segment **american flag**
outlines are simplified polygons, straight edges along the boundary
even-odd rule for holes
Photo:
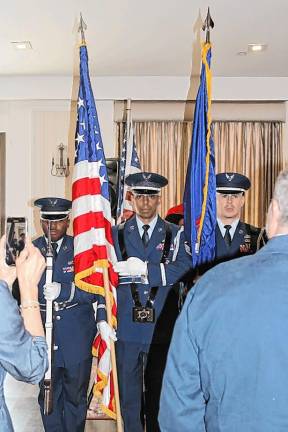
[[[105,157],[96,108],[89,76],[87,47],[83,44],[80,48],[80,81],[77,106],[77,124],[75,136],[75,161],[72,190],[72,200],[74,243],[74,262],[75,282],[76,286],[86,291],[104,296],[103,267],[109,265],[108,271],[111,295],[112,325],[116,327],[116,287],[118,283],[118,276],[113,270],[111,263],[117,261],[112,239],[111,216],[111,210],[109,198],[108,179]],[[105,342],[97,336],[98,364],[97,380],[95,389],[101,393],[102,399],[102,411],[116,419],[115,410],[113,382],[111,368],[110,352],[107,348]]]
[[[118,188],[117,218],[117,222],[120,223],[121,221],[129,219],[133,214],[133,209],[131,204],[130,195],[127,185],[125,185],[125,178],[130,174],[136,173],[141,171],[141,167],[137,153],[136,148],[134,137],[134,132],[131,114],[131,110],[129,108],[127,111],[127,120],[125,130],[124,137],[121,154],[120,165],[120,170]]]

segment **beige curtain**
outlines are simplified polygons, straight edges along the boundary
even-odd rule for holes
[[[169,185],[162,190],[162,202],[160,213],[164,218],[168,209],[173,206],[182,202],[183,191],[185,183],[186,169],[188,161],[192,130],[192,126],[190,122],[169,121],[147,121],[143,122],[135,122],[134,125],[136,146],[142,170],[156,172],[166,177],[169,181]],[[118,142],[120,149],[122,144],[124,126],[122,123],[118,123],[117,132],[118,130]]]
[[[251,179],[252,187],[247,195],[247,199],[243,214],[244,220],[257,226],[263,226],[265,222],[265,215],[272,193],[275,178],[283,166],[282,133],[282,124],[278,122],[217,122],[213,123],[215,143],[216,172],[227,171],[235,171],[245,174]],[[191,142],[192,122],[168,121],[146,121],[144,122],[135,122],[135,138],[138,155],[143,170],[156,172],[163,175],[169,179],[169,186],[163,189],[161,213],[164,217],[168,209],[174,205],[181,203],[185,184],[186,171]],[[122,123],[117,123],[117,140],[120,152],[124,128]]]
[[[257,226],[264,226],[265,222],[266,212],[271,198],[276,177],[283,167],[282,126],[281,122],[214,122],[214,129],[215,148],[216,166],[216,172],[231,171],[242,173],[249,177],[251,184],[251,188],[247,194],[245,206],[243,210],[243,220]]]

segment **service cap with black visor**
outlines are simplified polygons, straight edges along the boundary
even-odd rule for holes
[[[168,180],[163,176],[155,173],[147,172],[142,172],[129,175],[125,180],[125,182],[129,187],[132,194],[131,198],[133,207],[134,207],[137,217],[147,226],[151,221],[157,214],[160,203],[160,194],[161,188],[168,184]]]
[[[243,193],[248,190],[251,186],[251,182],[250,182],[249,178],[244,175],[234,172],[226,172],[224,173],[218,173],[216,176],[216,192],[224,194]]]

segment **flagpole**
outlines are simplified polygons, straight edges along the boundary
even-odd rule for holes
[[[131,99],[127,99],[126,117],[126,122],[127,132],[128,132],[128,128],[130,127],[131,115]],[[128,133],[127,133],[127,137],[128,137]]]
[[[126,147],[127,151],[126,158],[129,160],[131,160],[132,156],[132,152],[133,150],[131,146],[129,146],[129,141],[131,136],[130,134],[132,133],[131,128],[132,128],[131,119],[131,99],[127,99],[126,118]],[[125,176],[126,178],[129,174],[130,173],[125,171]],[[124,201],[123,199],[123,203],[124,205]]]
[[[114,342],[110,337],[110,353],[111,357],[112,371],[114,387],[114,394],[115,398],[116,412],[117,432],[123,432],[121,412],[119,394],[118,380],[116,363],[115,346]],[[105,294],[106,307],[107,317],[107,321],[110,327],[112,327],[112,316],[111,312],[110,291],[110,285],[109,281],[108,268],[104,266],[103,271],[104,286]]]

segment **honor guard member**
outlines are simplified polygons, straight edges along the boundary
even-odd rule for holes
[[[230,172],[228,173],[220,173],[216,175],[217,209],[216,242],[216,263],[229,260],[238,257],[255,253],[258,250],[265,244],[267,240],[264,230],[240,221],[241,211],[245,201],[245,193],[251,186],[250,180],[244,175],[237,173]]]
[[[190,267],[191,259],[185,250],[182,231],[175,225],[165,221],[158,215],[158,208],[161,200],[160,189],[168,184],[166,177],[153,173],[144,172],[129,175],[126,179],[126,183],[131,189],[131,199],[136,215],[124,223],[112,228],[116,253],[119,261],[113,268],[119,273],[119,285],[117,291],[117,318],[118,322],[116,352],[122,416],[123,416],[125,432],[138,432],[143,431],[143,413],[146,420],[146,432],[159,431],[158,420],[158,414],[160,394],[168,347],[170,340],[168,316],[163,316],[163,308],[171,287]],[[143,395],[143,377],[145,391]]]
[[[69,224],[69,214],[71,207],[71,201],[55,197],[37,199],[34,204],[40,208],[40,218],[44,236],[37,238],[34,243],[46,258],[48,230],[49,223],[53,253],[53,282],[46,285],[46,276],[44,272],[39,284],[39,298],[44,324],[45,322],[45,300],[53,300],[53,335],[54,343],[52,355],[52,379],[53,409],[51,415],[45,415],[43,410],[44,400],[44,393],[43,382],[40,388],[39,401],[45,432],[84,432],[87,407],[87,390],[89,382],[92,357],[91,352],[92,343],[96,333],[96,324],[93,303],[98,301],[97,322],[106,318],[104,299],[100,296],[87,293],[74,286],[73,249],[73,237],[66,234]],[[110,327],[102,320],[97,325],[102,337],[106,341],[105,337],[113,337],[112,331],[109,335]]]

